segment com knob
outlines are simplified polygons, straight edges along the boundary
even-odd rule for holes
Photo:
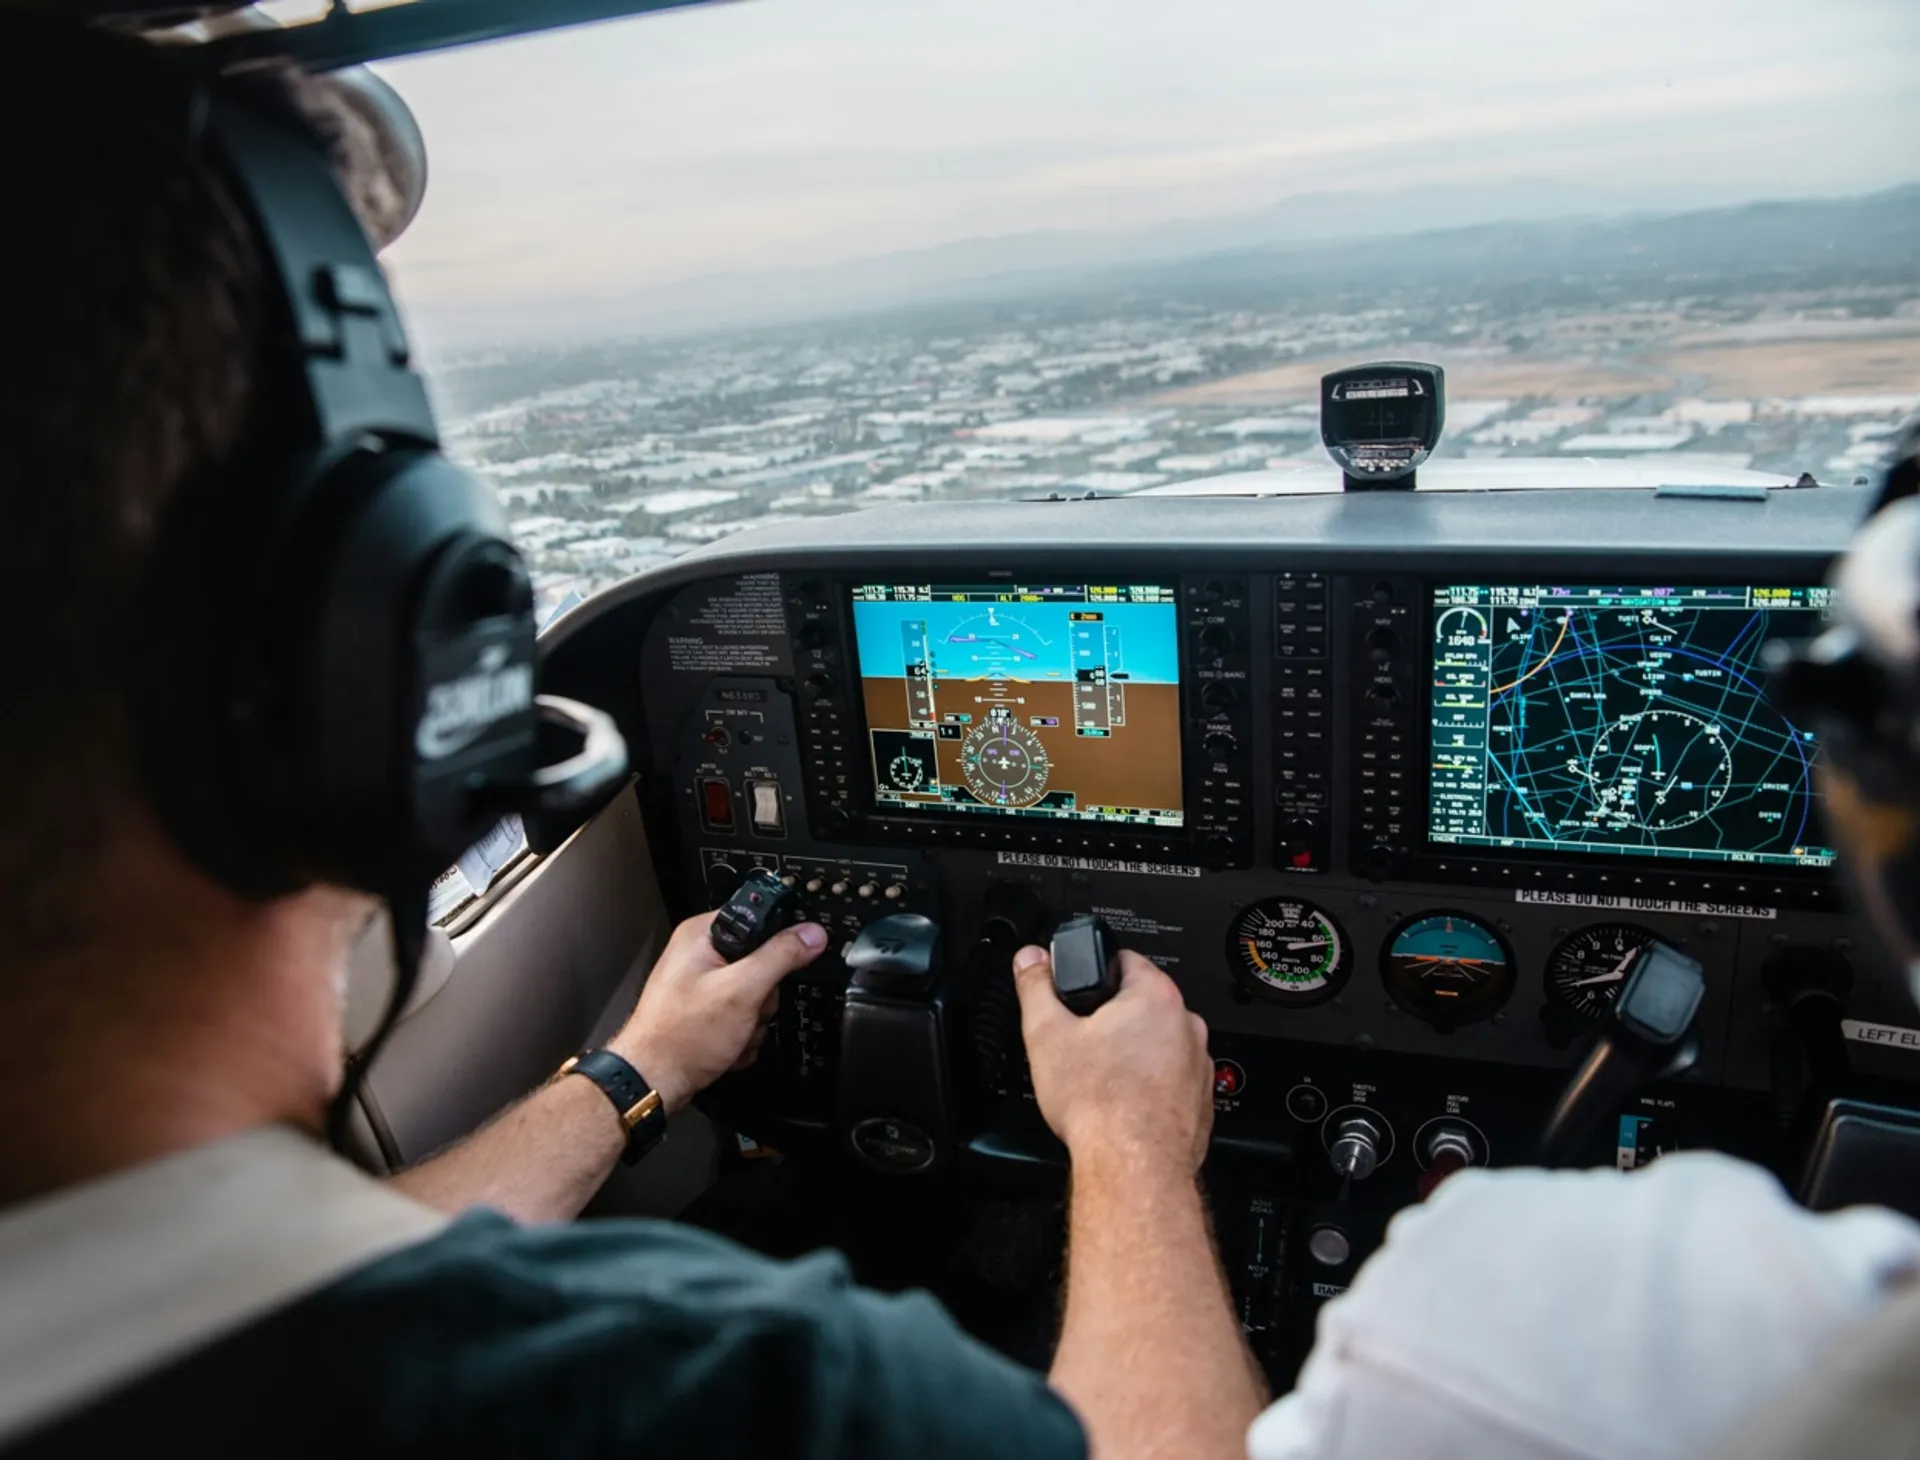
[[[1223,662],[1236,643],[1235,637],[1231,629],[1223,625],[1211,625],[1201,631],[1199,641],[1203,659],[1210,664],[1217,665]]]

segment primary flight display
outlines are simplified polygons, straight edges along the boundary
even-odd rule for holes
[[[1817,635],[1831,607],[1830,590],[1818,587],[1658,587],[1445,586],[1434,589],[1430,839],[1438,843],[1778,865],[1825,866],[1834,861],[1815,819],[1812,734],[1785,719],[1765,695],[1761,651],[1768,639]]]
[[[882,810],[952,812],[1180,827],[1184,822],[1179,722],[1178,606],[1172,584],[1049,585],[873,584],[854,588],[852,606],[876,805]]]

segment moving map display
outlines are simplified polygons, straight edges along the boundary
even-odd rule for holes
[[[1810,731],[1788,722],[1765,697],[1761,650],[1769,638],[1814,636],[1822,628],[1832,601],[1826,587],[1649,588],[1450,586],[1434,589],[1430,840],[1439,843],[1778,865],[1825,866],[1834,860],[1818,829],[1811,776],[1815,748]]]
[[[855,587],[852,606],[876,803],[881,809],[1044,817],[1177,828],[1183,825],[1176,593],[1171,584],[979,586],[878,584]]]

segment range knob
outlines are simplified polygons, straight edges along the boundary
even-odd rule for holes
[[[1337,1175],[1358,1181],[1366,1179],[1378,1166],[1386,1141],[1385,1132],[1379,1122],[1369,1116],[1353,1114],[1342,1118],[1334,1133],[1330,1148],[1331,1163]]]
[[[1201,657],[1207,664],[1216,665],[1221,664],[1237,642],[1232,630],[1224,625],[1211,625],[1202,630],[1199,636],[1199,642],[1202,653]]]
[[[1208,684],[1203,690],[1201,696],[1201,705],[1209,712],[1216,715],[1223,714],[1232,709],[1239,701],[1238,692],[1233,685],[1225,682],[1216,681]]]
[[[803,685],[803,691],[807,698],[816,701],[830,697],[838,686],[833,676],[823,671],[818,671],[807,676]]]
[[[1401,648],[1401,641],[1398,633],[1386,628],[1376,628],[1367,635],[1368,658],[1376,665],[1386,665],[1391,663]]]
[[[1217,758],[1223,758],[1238,749],[1239,742],[1231,732],[1219,728],[1207,733],[1202,740],[1203,749],[1209,754]]]

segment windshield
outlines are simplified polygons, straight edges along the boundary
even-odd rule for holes
[[[383,70],[419,115],[434,176],[421,218],[388,255],[431,373],[450,449],[496,483],[551,609],[717,537],[771,521],[891,503],[1137,490],[1328,463],[1317,438],[1319,375],[1380,357],[1434,360],[1448,372],[1443,460],[1519,456],[1638,465],[1852,480],[1920,395],[1920,92],[1911,83],[1920,13],[1908,0],[1726,0],[1679,7],[1651,0],[1582,8],[1500,3],[1279,6],[1268,0],[773,0],[664,14],[390,65]]]

